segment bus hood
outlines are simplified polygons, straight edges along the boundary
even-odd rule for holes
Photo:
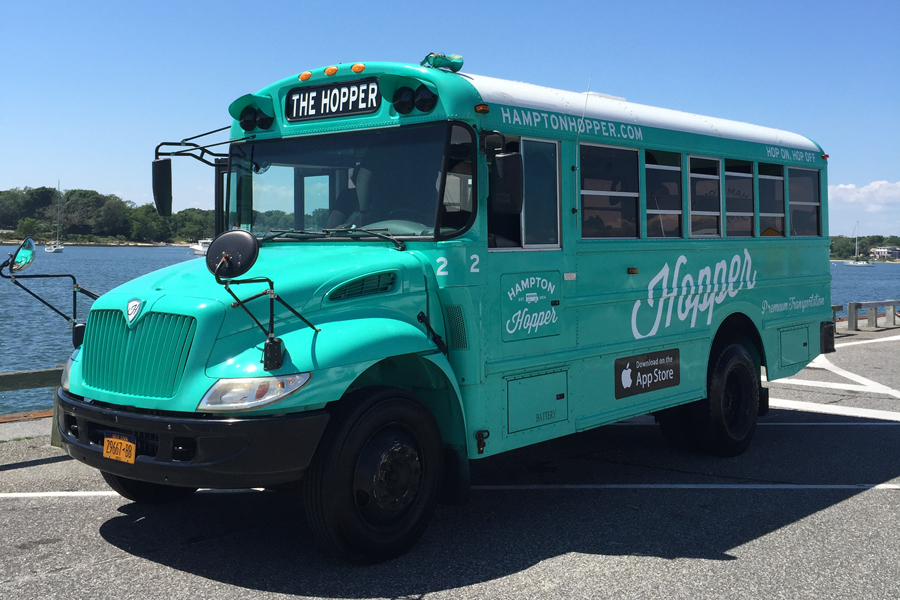
[[[266,335],[206,269],[205,260],[192,260],[151,273],[116,288],[100,297],[92,307],[77,370],[73,370],[72,392],[112,403],[175,410],[193,410],[198,398],[216,378],[246,376],[230,367],[237,362],[258,364]],[[426,276],[417,253],[375,243],[278,243],[263,245],[256,264],[242,279],[267,278],[273,281],[276,294],[321,330],[320,337],[339,337],[348,322],[370,319],[388,321],[425,330],[415,319],[420,310],[427,312]],[[285,340],[287,353],[297,355],[309,348],[290,348],[290,340],[306,339],[307,325],[276,301],[274,333]],[[247,302],[245,306],[265,328],[269,323],[269,297],[265,295]],[[246,299],[268,289],[265,282],[229,286],[239,299]],[[279,373],[300,366],[289,362]]]

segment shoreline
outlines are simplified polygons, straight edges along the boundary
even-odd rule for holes
[[[191,242],[158,243],[136,242],[130,242],[124,241],[122,242],[63,242],[63,247],[89,247],[93,246],[102,247],[160,247],[179,247],[190,248]],[[0,245],[18,246],[25,240],[1,240]],[[35,241],[36,246],[44,246],[48,243]]]

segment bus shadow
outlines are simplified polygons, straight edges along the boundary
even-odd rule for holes
[[[322,597],[415,597],[501,578],[566,553],[718,560],[737,560],[730,551],[861,493],[854,489],[613,489],[552,487],[564,485],[667,483],[787,483],[826,484],[881,483],[900,477],[900,427],[816,427],[798,432],[795,427],[760,427],[752,449],[738,459],[715,459],[668,449],[655,426],[612,426],[477,462],[471,503],[462,507],[440,506],[422,540],[405,556],[377,565],[345,565],[327,559],[312,545],[298,496],[270,492],[199,493],[185,503],[160,507],[127,504],[99,530],[105,541],[133,555],[212,580],[255,590]],[[495,486],[536,486],[528,489]]]

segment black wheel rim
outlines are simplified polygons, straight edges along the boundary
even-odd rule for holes
[[[371,526],[380,527],[389,526],[403,519],[415,502],[422,484],[423,476],[422,451],[414,436],[399,426],[389,424],[375,432],[364,445],[357,461],[353,485],[353,498],[359,515]]]
[[[726,426],[729,432],[736,438],[740,438],[747,434],[753,419],[750,418],[752,393],[751,387],[753,383],[749,374],[743,368],[733,368],[728,372],[723,391],[722,407]]]

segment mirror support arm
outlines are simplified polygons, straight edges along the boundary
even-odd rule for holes
[[[69,317],[39,296],[27,288],[18,281],[16,276],[8,277],[12,283],[20,288],[62,317],[70,323],[75,324],[76,321],[75,316],[75,304],[76,292],[73,290],[73,317]],[[55,277],[53,276],[39,276],[27,276],[29,278],[36,277]],[[25,276],[19,276],[18,278],[27,277]]]

